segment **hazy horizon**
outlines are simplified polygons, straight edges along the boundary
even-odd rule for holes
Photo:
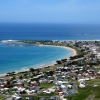
[[[0,23],[57,23],[74,24],[100,24],[100,17],[99,19],[100,13],[100,0],[7,0],[0,0]]]

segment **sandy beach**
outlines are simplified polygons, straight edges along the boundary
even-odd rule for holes
[[[74,56],[78,54],[77,53],[75,49],[68,47],[64,46],[60,46],[48,45],[38,45],[41,46],[46,46],[57,47],[64,48],[71,51],[71,52],[70,56]],[[68,57],[67,56],[67,58],[68,58]]]
[[[64,48],[71,51],[71,52],[68,57],[62,59],[68,59],[69,57],[77,55],[77,53],[75,49],[69,47],[61,46],[48,45],[38,45],[41,46],[47,46],[51,47],[49,46],[53,47],[57,47]],[[54,66],[56,63],[57,65],[56,61],[53,63],[51,63],[47,65],[37,67],[34,69],[40,68],[44,68],[48,66]]]

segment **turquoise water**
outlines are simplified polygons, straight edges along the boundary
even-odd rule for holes
[[[64,48],[59,47],[43,46],[26,45],[22,44],[19,44],[15,45],[17,44],[0,43],[0,74],[2,74],[13,71],[23,71],[28,69],[29,68],[35,68],[41,66],[47,65],[52,63],[59,59],[65,58],[69,56],[71,53],[72,52]]]

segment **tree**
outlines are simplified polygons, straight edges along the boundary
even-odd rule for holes
[[[33,69],[35,68],[33,68],[28,69],[32,72],[36,71]]]

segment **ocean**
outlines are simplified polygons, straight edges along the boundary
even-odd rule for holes
[[[6,74],[8,72],[17,71],[15,72],[21,71],[25,71],[29,69],[30,68],[35,68],[45,66],[49,66],[47,65],[57,62],[55,61],[63,58],[67,58],[72,53],[71,51],[64,48],[51,46],[36,46],[28,44],[27,45],[25,44],[20,43],[16,44],[18,43],[1,42],[0,45],[0,74]]]
[[[1,42],[3,40],[99,40],[100,38],[100,25],[91,25],[67,24],[0,24],[0,38]],[[59,59],[65,58],[71,55],[71,51],[68,50],[63,48],[57,47],[53,47],[47,46],[49,47],[43,46],[25,45],[19,44],[15,45],[11,45],[10,43],[4,43],[0,42],[0,74],[2,74],[13,71],[22,71],[26,70],[30,68],[35,68],[40,66],[44,66],[52,63]]]
[[[16,40],[99,40],[100,38],[100,25],[96,25],[82,24],[0,24],[0,40],[9,40],[7,39]]]

